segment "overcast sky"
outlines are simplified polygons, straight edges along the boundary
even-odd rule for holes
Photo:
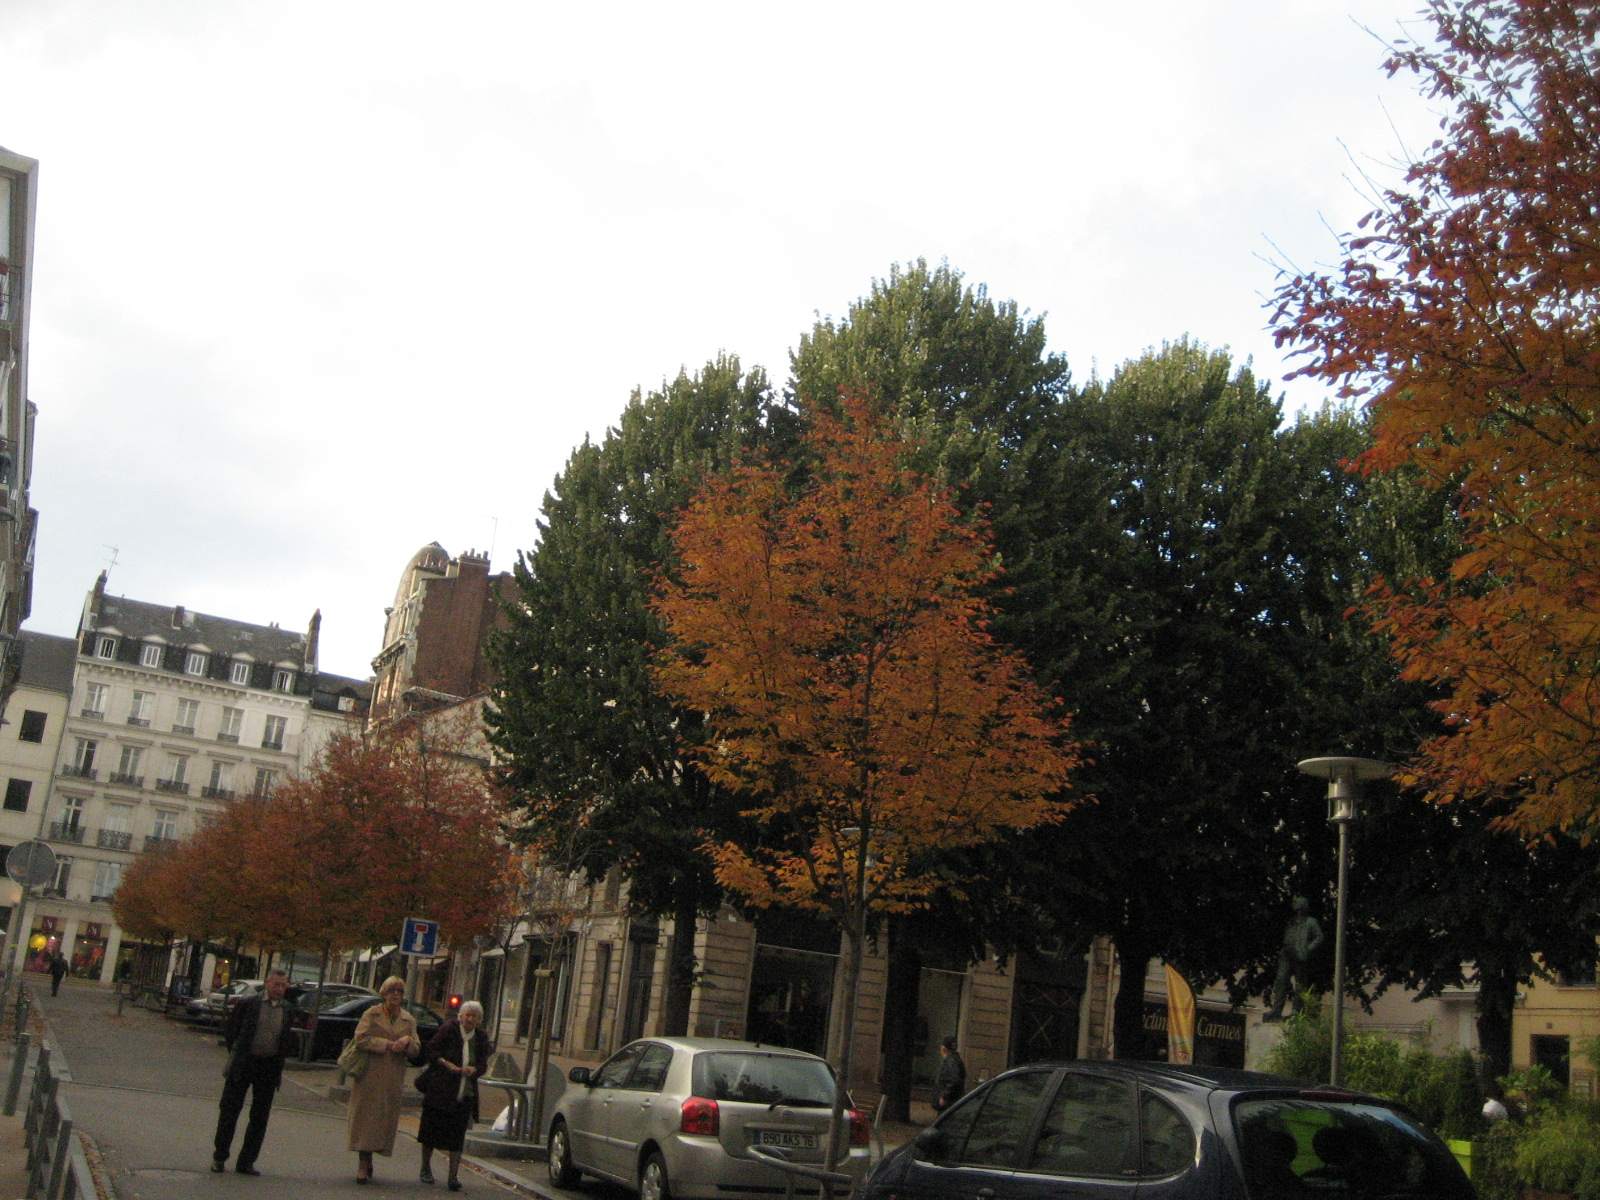
[[[1424,33],[1413,0],[1292,0],[1288,3],[1036,3],[584,4],[197,0],[0,0],[0,144],[41,161],[29,391],[39,410],[32,493],[40,520],[31,629],[70,635],[96,573],[113,561],[112,593],[296,629],[323,610],[322,668],[366,677],[401,570],[419,546],[491,550],[497,571],[532,543],[540,499],[576,444],[612,425],[631,393],[727,350],[785,380],[790,350],[818,315],[840,315],[896,262],[942,261],[1038,316],[1080,380],[1181,334],[1231,350],[1275,380],[1286,370],[1264,327],[1276,248],[1303,266],[1332,259],[1331,228],[1348,228],[1366,207],[1353,180],[1426,143],[1433,120],[1405,80],[1386,80],[1372,34]],[[1291,407],[1321,402],[1320,389],[1283,385]]]

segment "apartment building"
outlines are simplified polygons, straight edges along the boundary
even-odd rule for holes
[[[59,856],[56,877],[33,906],[29,941],[57,939],[75,974],[110,981],[125,950],[109,904],[125,869],[140,854],[185,837],[239,795],[265,793],[297,770],[341,722],[359,728],[364,684],[320,674],[317,668],[318,615],[302,633],[107,594],[103,572],[86,599],[75,644],[73,680],[48,802],[38,833]]]
[[[38,163],[0,147],[0,708],[4,705],[17,681],[20,664],[19,626],[30,613],[37,513],[29,505],[35,407],[28,398],[28,341]]]

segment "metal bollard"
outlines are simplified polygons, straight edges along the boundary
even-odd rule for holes
[[[19,1035],[15,1044],[13,1061],[4,1101],[3,1115],[10,1116],[15,1114],[31,1042],[31,1036],[25,1032]]]
[[[116,1014],[119,1018],[123,1015],[124,1003],[126,998],[124,989],[119,987],[116,994],[117,1001],[116,1010]]]

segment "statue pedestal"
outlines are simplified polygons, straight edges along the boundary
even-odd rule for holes
[[[1245,1043],[1245,1067],[1249,1070],[1265,1070],[1263,1064],[1267,1055],[1281,1042],[1283,1027],[1280,1022],[1266,1022],[1255,1019],[1247,1025]]]

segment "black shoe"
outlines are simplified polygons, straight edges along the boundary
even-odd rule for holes
[[[236,1173],[249,1176],[260,1176],[261,1172],[252,1166],[240,1164],[235,1167]]]
[[[225,1160],[219,1159],[213,1159],[211,1165],[210,1170],[214,1173],[222,1173],[225,1169]]]
[[[449,1191],[462,1191],[462,1185],[458,1178],[452,1178],[448,1180],[447,1187]]]
[[[431,1185],[435,1183],[435,1179],[429,1167],[423,1166],[419,1173],[419,1179],[421,1183],[427,1184]]]

